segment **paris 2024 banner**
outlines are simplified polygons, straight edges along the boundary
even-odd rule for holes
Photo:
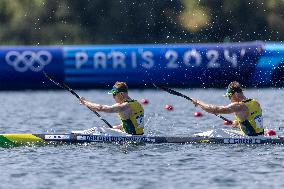
[[[283,86],[284,43],[266,43],[258,42],[236,43],[184,44],[157,44],[105,45],[63,46],[4,46],[0,47],[0,90],[11,89],[46,88],[55,87],[46,82],[46,78],[42,75],[44,71],[58,80],[66,83],[73,87],[78,88],[108,87],[117,81],[123,81],[127,82],[129,86],[138,87],[152,87],[153,83],[177,87],[225,87],[231,80],[236,80],[248,87],[261,86]]]

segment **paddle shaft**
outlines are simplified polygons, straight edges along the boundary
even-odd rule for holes
[[[192,102],[193,102],[192,98],[189,97],[179,92],[169,88],[162,86],[158,86],[155,84],[153,84],[155,87],[163,90],[171,94],[182,97]],[[216,116],[224,120],[225,121],[230,122],[228,123],[233,123],[231,122],[233,121],[229,120],[221,115],[217,114],[213,114]]]
[[[67,85],[65,83],[56,81],[55,79],[50,76],[44,71],[43,72],[43,73],[45,76],[47,78],[55,84],[60,87],[67,90],[77,98],[80,99],[80,96],[72,89]],[[113,128],[109,122],[107,122],[104,118],[103,119],[99,113],[89,107],[88,108],[98,116],[108,127]]]

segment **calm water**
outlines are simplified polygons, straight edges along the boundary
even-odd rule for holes
[[[136,145],[102,144],[91,144],[87,145],[68,145],[33,147],[23,147],[8,149],[0,148],[0,188],[101,188],[202,188],[283,188],[284,164],[284,147],[271,145],[254,146],[240,145],[186,144],[158,144]],[[1,133],[25,133],[68,132],[72,130],[84,129],[103,124],[96,116],[85,107],[80,105],[75,97],[64,91],[27,91],[9,92],[1,91],[0,96]],[[156,90],[132,90],[129,95],[137,99],[148,98],[151,103],[145,106],[146,118],[146,133],[161,135],[190,135],[195,132],[208,130],[214,127],[225,127],[222,120],[215,116],[204,113],[204,117],[198,118],[193,117],[194,111],[200,110],[184,99]],[[247,97],[254,97],[262,103],[266,128],[277,129],[284,121],[284,90],[274,89],[249,89],[245,91]],[[222,97],[224,90],[206,89],[198,89],[194,90],[178,90],[188,95],[211,103],[224,104],[228,103],[227,99]],[[99,103],[113,104],[112,96],[106,95],[106,90],[79,90],[79,94]],[[101,114],[112,124],[119,123],[115,114]],[[175,109],[171,112],[164,110],[165,104],[172,104]],[[227,117],[233,119],[232,115]]]

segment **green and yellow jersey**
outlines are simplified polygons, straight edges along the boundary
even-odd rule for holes
[[[122,131],[127,132],[125,133],[136,135],[140,135],[144,134],[144,110],[140,103],[136,100],[130,100],[132,101],[127,101],[130,106],[132,111],[131,112],[130,117],[127,119],[123,119],[120,114],[119,112],[118,115],[121,121],[122,125]]]
[[[241,120],[240,118],[236,116],[237,121],[240,123],[240,128],[243,133],[249,136],[252,136],[263,135],[264,133],[263,125],[262,110],[259,104],[256,100],[252,99],[247,99],[243,101],[242,101],[246,106],[248,109],[248,116],[245,120]]]

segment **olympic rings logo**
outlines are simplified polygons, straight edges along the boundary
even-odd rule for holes
[[[37,51],[39,52],[27,51],[20,52],[16,51],[10,51],[6,54],[5,58],[6,62],[11,66],[13,66],[16,71],[21,72],[25,72],[30,69],[31,71],[38,72],[42,70],[43,70],[44,67],[52,61],[52,56],[50,52],[46,51]]]

